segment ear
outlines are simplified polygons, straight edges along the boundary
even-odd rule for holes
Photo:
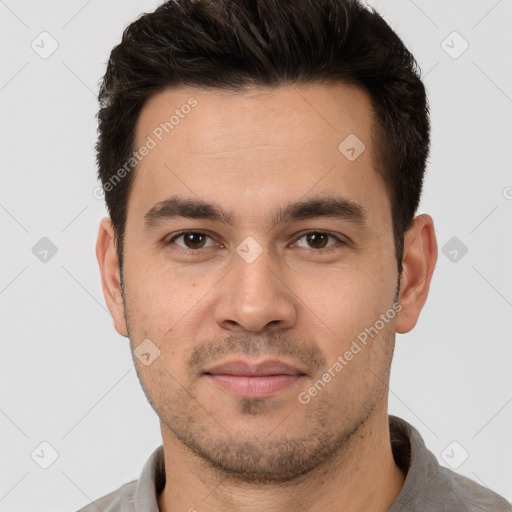
[[[400,280],[400,293],[399,302],[402,307],[399,313],[396,325],[396,332],[405,334],[414,328],[427,298],[433,273],[437,260],[438,251],[433,220],[429,215],[423,214],[415,218],[411,227],[405,234],[403,260],[403,268]]]
[[[114,232],[111,220],[109,217],[103,219],[100,223],[96,246],[96,255],[100,269],[103,293],[109,310],[113,319],[115,328],[120,335],[127,337],[128,333],[125,317],[124,306],[122,295],[119,262],[117,256],[114,238]]]

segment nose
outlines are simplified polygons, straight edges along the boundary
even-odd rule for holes
[[[279,270],[279,265],[265,249],[255,261],[249,262],[245,260],[237,254],[234,255],[233,267],[217,289],[218,296],[215,308],[215,320],[221,328],[233,331],[247,331],[258,333],[270,329],[286,329],[292,327],[296,321],[298,302],[292,290],[287,286],[283,272]]]

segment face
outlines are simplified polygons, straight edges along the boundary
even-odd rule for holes
[[[388,194],[378,172],[379,160],[372,147],[373,123],[369,97],[358,88],[346,85],[297,85],[272,89],[256,88],[236,93],[183,88],[164,91],[148,100],[137,123],[135,148],[151,147],[138,164],[129,201],[124,245],[124,298],[110,303],[119,333],[129,336],[139,378],[147,397],[160,418],[164,440],[178,444],[209,464],[244,480],[285,481],[305,473],[344,448],[353,433],[387,400],[388,379],[399,307],[394,302],[398,279]]]

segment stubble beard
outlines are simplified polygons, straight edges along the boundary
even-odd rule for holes
[[[315,413],[316,418],[309,423],[308,431],[304,434],[291,437],[259,436],[253,432],[218,435],[214,436],[199,423],[194,415],[187,416],[178,410],[173,414],[161,414],[160,419],[168,431],[184,446],[207,467],[214,470],[223,482],[259,484],[276,484],[290,482],[316,470],[321,471],[322,466],[327,467],[335,458],[339,459],[343,452],[348,452],[350,445],[369,418],[375,407],[375,402],[365,410],[362,416],[352,419],[348,424],[341,419],[342,428],[331,431],[332,426],[330,421],[326,425],[324,409],[332,407],[327,399]],[[257,400],[244,399],[240,404],[240,411],[255,416],[261,407]]]
[[[376,372],[369,369],[375,381],[370,387],[371,392],[356,410],[341,411],[335,396],[325,389],[308,405],[307,422],[301,429],[301,434],[278,437],[271,432],[262,436],[253,431],[239,432],[232,434],[216,420],[215,433],[206,426],[212,423],[211,419],[205,418],[208,412],[187,389],[179,385],[172,379],[153,381],[149,387],[137,369],[137,374],[148,401],[159,417],[164,429],[185,447],[207,467],[212,469],[224,481],[255,484],[278,484],[292,481],[316,470],[320,471],[335,459],[343,460],[343,453],[348,452],[353,441],[357,442],[357,433],[361,431],[382,399],[386,399],[390,367],[394,349],[394,331],[389,330],[381,332],[382,338],[371,343],[382,343],[385,354]],[[248,421],[259,416],[264,417],[272,406],[269,399],[238,399],[238,413],[247,417]],[[263,346],[251,340],[244,345],[245,353],[260,353]],[[285,344],[280,347],[279,354],[287,354],[286,349],[296,345],[285,339],[280,339]],[[318,348],[316,363],[319,367],[326,364]],[[236,344],[232,342],[221,346],[230,352]],[[276,422],[275,431],[286,421],[286,417]],[[125,306],[126,326],[130,325],[127,308]],[[166,395],[173,386],[175,390],[173,397]],[[314,349],[307,357],[316,358]],[[229,418],[225,418],[226,426],[229,427]],[[134,340],[131,335],[128,327],[129,339]],[[297,407],[304,407],[297,400]]]
[[[358,435],[386,392],[390,366],[386,370],[374,375],[369,394],[364,397],[364,401],[343,410],[337,398],[330,393],[329,389],[324,389],[306,406],[297,402],[295,406],[304,419],[300,429],[295,424],[287,433],[286,423],[293,420],[295,410],[290,414],[277,414],[273,399],[237,399],[236,415],[246,417],[248,423],[266,418],[272,418],[272,428],[262,433],[250,428],[245,431],[231,432],[230,418],[213,418],[202,404],[184,387],[175,388],[174,397],[165,396],[164,390],[171,384],[176,385],[173,379],[160,379],[149,386],[138,376],[148,400],[160,419],[164,430],[188,450],[192,456],[198,458],[201,465],[212,470],[224,482],[260,484],[274,484],[290,482],[316,470],[320,472],[334,460],[343,461],[344,452],[348,453],[353,442],[358,443]],[[375,342],[392,344],[392,340],[383,339]]]

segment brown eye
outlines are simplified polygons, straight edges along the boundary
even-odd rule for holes
[[[211,237],[204,233],[200,232],[194,232],[183,232],[177,235],[170,240],[169,243],[174,243],[180,247],[185,248],[183,249],[197,250],[214,245],[214,242],[207,245],[208,239],[211,239]]]
[[[310,232],[303,235],[297,239],[295,245],[302,247],[313,249],[321,249],[328,248],[339,243],[343,243],[341,239],[334,235],[329,233],[321,232]],[[305,243],[300,241],[305,239]]]
[[[188,234],[184,234],[186,235],[182,236],[186,246],[191,249],[198,249],[203,247],[205,243],[205,239],[206,239],[205,235],[198,233],[192,233]]]
[[[307,243],[312,247],[315,248],[324,248],[326,245],[328,241],[328,235],[323,233],[312,233],[307,235],[306,236]]]

